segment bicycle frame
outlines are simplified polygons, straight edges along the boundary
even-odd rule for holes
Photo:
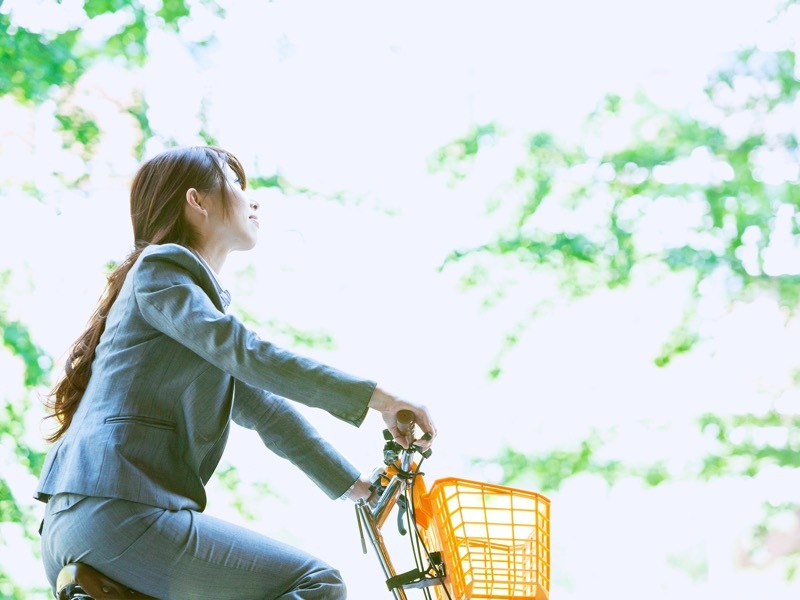
[[[391,478],[373,507],[366,501],[361,499],[356,502],[356,512],[362,539],[362,550],[366,553],[363,534],[365,528],[387,580],[387,585],[394,596],[395,600],[407,600],[405,589],[418,588],[443,584],[443,574],[437,573],[430,575],[430,569],[427,575],[418,570],[414,570],[406,575],[412,575],[412,581],[400,582],[390,557],[381,530],[386,520],[396,505],[400,497],[410,490],[415,478],[422,475],[415,472],[414,456],[418,451],[425,457],[430,456],[430,451],[423,452],[418,446],[410,443],[407,449],[392,441],[388,431],[384,433],[387,439],[387,444],[384,450],[385,464],[395,466],[396,472]],[[405,427],[413,428],[413,421]],[[399,458],[394,459],[394,451]],[[380,473],[379,479],[386,474]],[[377,486],[378,482],[372,482]]]

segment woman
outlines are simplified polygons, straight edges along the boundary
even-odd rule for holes
[[[400,409],[413,410],[422,433],[436,434],[427,409],[389,394],[374,383],[273,346],[225,311],[230,299],[217,278],[230,251],[253,249],[258,233],[257,204],[246,197],[244,168],[232,154],[215,147],[193,147],[168,150],[143,164],[133,180],[129,199],[136,249],[109,277],[108,287],[86,329],[70,351],[64,375],[52,392],[52,408],[58,424],[35,496],[47,503],[42,530],[43,561],[51,585],[64,564],[83,561],[123,584],[160,599],[344,599],[346,589],[337,570],[302,551],[202,513],[206,503],[205,485],[218,465],[232,421],[258,432],[267,447],[296,464],[330,497],[368,498],[370,482],[314,430],[287,399],[319,408],[358,427],[370,408],[378,411],[400,443],[395,416]]]

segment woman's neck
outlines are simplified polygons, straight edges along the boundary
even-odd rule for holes
[[[223,251],[214,251],[211,248],[200,246],[192,248],[207,264],[214,272],[218,276],[221,271],[228,253]]]

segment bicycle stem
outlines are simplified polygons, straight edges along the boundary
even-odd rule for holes
[[[398,475],[392,478],[376,505],[372,511],[371,516],[377,528],[381,529],[386,519],[396,504],[399,496],[408,486],[408,480]],[[413,466],[413,455],[415,450],[412,448],[402,450],[400,464],[399,473],[408,474]]]
[[[417,449],[413,444],[403,450],[400,455],[400,463],[398,474],[393,477],[383,492],[374,509],[370,509],[368,503],[363,499],[359,499],[356,504],[356,510],[359,522],[365,524],[370,541],[377,554],[380,563],[387,580],[391,579],[397,574],[392,564],[381,533],[382,526],[396,504],[400,495],[408,488],[413,466],[413,456]],[[391,589],[395,600],[407,600],[407,595],[401,587]]]
[[[370,516],[376,528],[380,530],[394,507],[405,483],[395,476],[390,482],[377,504],[375,508],[371,511]]]

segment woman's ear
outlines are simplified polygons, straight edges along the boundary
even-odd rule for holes
[[[186,207],[190,213],[199,216],[208,216],[207,209],[203,206],[204,200],[195,188],[189,188],[186,192]]]

